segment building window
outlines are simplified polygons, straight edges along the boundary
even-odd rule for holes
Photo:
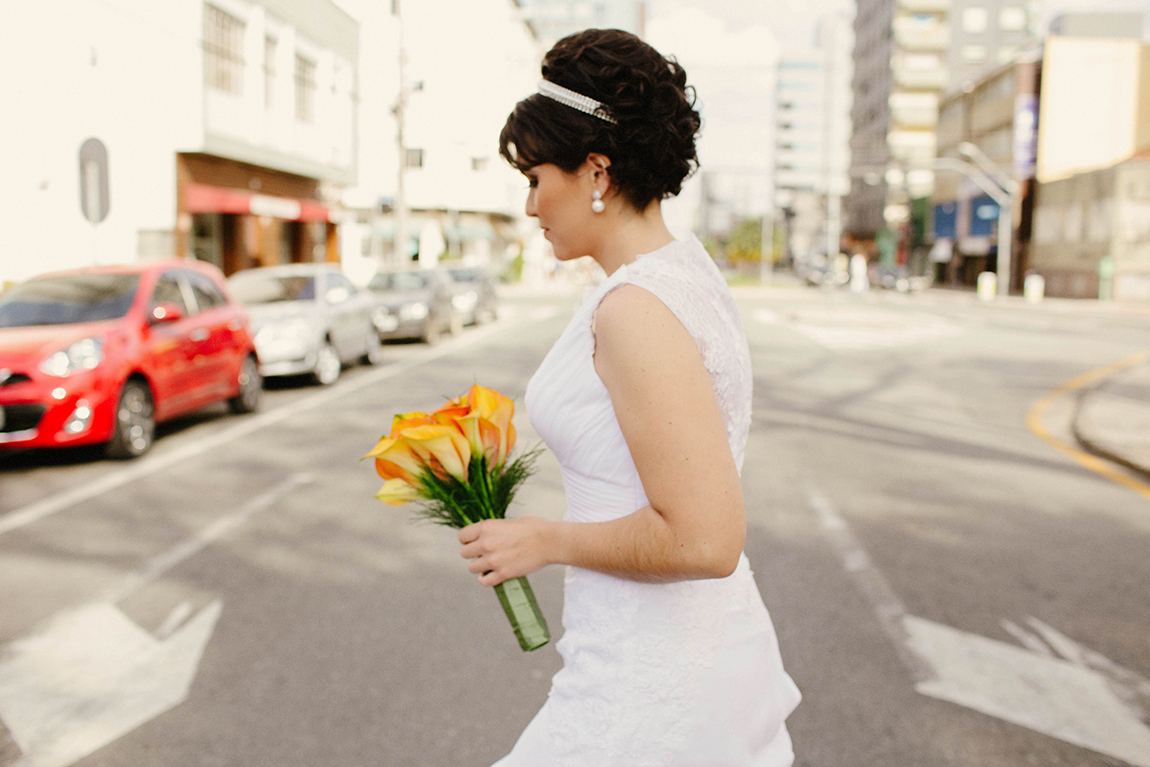
[[[471,157],[471,166],[473,171],[484,171],[487,167],[488,161],[488,157]]]
[[[243,71],[243,41],[245,26],[243,21],[211,5],[205,5],[203,37],[205,84],[209,87],[229,93],[238,95],[242,93]]]
[[[984,7],[975,6],[964,9],[962,13],[962,27],[964,32],[971,33],[982,33],[986,31],[988,26],[988,10]]]
[[[405,167],[412,168],[419,168],[423,167],[424,157],[424,150],[409,148],[405,150]]]
[[[1024,30],[1027,24],[1027,15],[1024,8],[1007,6],[1002,8],[999,13],[999,26],[1004,31],[1020,31]]]
[[[295,85],[296,117],[298,121],[308,123],[312,122],[314,118],[314,105],[316,86],[316,63],[297,53],[295,60]]]
[[[276,71],[276,48],[277,44],[275,38],[269,36],[265,37],[264,56],[265,92],[265,107],[269,109],[273,106],[274,102],[275,81]]]
[[[979,63],[985,61],[987,54],[987,49],[985,45],[971,44],[961,46],[960,55],[963,61],[969,63]]]
[[[1005,46],[1000,48],[999,48],[996,54],[996,59],[999,64],[1006,64],[1011,62],[1017,57],[1018,49],[1013,46]]]

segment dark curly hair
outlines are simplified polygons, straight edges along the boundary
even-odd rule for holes
[[[667,58],[636,36],[620,30],[589,29],[560,39],[545,56],[542,65],[542,78],[603,103],[617,121],[616,125],[536,93],[517,103],[500,134],[500,155],[521,171],[549,162],[570,173],[580,167],[590,153],[601,153],[612,160],[607,172],[614,186],[635,209],[643,211],[650,202],[679,194],[683,180],[698,167],[695,139],[701,125],[693,88],[686,85],[686,71],[672,58]]]

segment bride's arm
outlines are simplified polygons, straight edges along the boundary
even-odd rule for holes
[[[650,292],[629,284],[612,291],[599,306],[595,321],[595,368],[609,391],[617,418],[651,505],[624,517],[603,523],[556,522],[531,517],[483,522],[460,530],[461,552],[485,586],[534,571],[547,564],[567,564],[639,580],[673,580],[722,577],[734,572],[745,541],[746,524],[741,485],[711,382],[695,342],[670,310]]]

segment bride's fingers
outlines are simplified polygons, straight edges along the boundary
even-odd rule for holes
[[[484,586],[495,586],[502,582],[506,579],[495,571],[487,571],[479,576],[479,583]]]
[[[460,529],[458,533],[458,539],[461,544],[467,544],[476,540],[479,536],[479,529],[476,524],[472,524]]]

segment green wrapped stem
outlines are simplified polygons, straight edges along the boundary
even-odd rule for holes
[[[551,639],[546,621],[538,605],[532,589],[526,577],[519,577],[498,584],[494,588],[523,651],[532,651],[545,645]]]

